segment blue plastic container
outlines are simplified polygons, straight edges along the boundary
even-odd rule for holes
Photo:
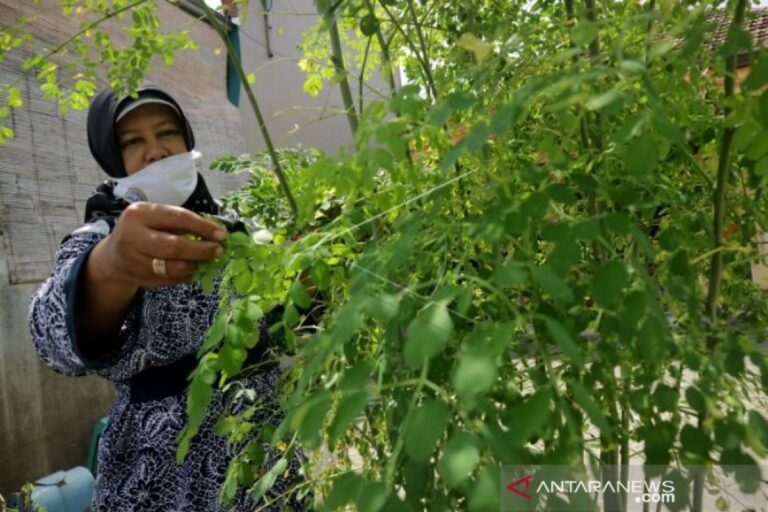
[[[94,477],[87,468],[79,466],[69,470],[56,472],[38,480],[34,484],[34,488],[31,494],[31,498],[34,503],[43,507],[46,512],[82,512],[90,507],[94,485]]]

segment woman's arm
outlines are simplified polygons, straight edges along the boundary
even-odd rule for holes
[[[214,258],[222,253],[221,243],[227,232],[219,225],[183,208],[149,203],[134,203],[122,213],[111,234],[97,243],[86,257],[84,265],[74,283],[73,303],[68,306],[74,309],[74,333],[70,333],[74,349],[85,361],[98,361],[118,348],[120,329],[140,288],[167,286],[188,282],[192,279],[197,262]],[[166,260],[167,277],[154,275],[152,261],[157,258]],[[181,234],[191,234],[201,237],[200,241],[187,239]]]

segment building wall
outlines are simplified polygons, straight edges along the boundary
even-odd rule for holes
[[[269,57],[267,49],[266,23],[261,2],[253,1],[249,3],[249,12],[240,28],[240,39],[243,46],[242,58],[245,72],[254,74],[256,79],[253,89],[262,110],[273,141],[277,147],[293,147],[299,145],[318,148],[332,154],[352,141],[351,131],[343,110],[343,105],[338,85],[326,83],[318,97],[311,97],[302,90],[306,75],[299,68],[298,63],[302,56],[299,46],[302,41],[302,34],[319,22],[314,0],[293,0],[289,2],[275,1],[268,17],[270,46],[273,56]],[[240,104],[247,149],[252,152],[266,148],[245,94],[241,92]],[[371,89],[388,90],[385,82],[378,77],[373,77],[363,89],[366,100],[380,98]],[[359,87],[357,78],[349,77],[356,106],[358,102]],[[353,74],[358,74],[353,62],[346,62],[347,69]]]
[[[21,72],[21,62],[33,49],[51,48],[78,30],[81,19],[61,16],[60,1],[44,0],[37,4],[24,0],[0,0],[0,27],[12,25],[22,16],[34,16],[28,30],[34,36],[21,53],[13,54],[0,64],[0,85],[16,79],[24,97],[24,107],[14,112],[10,125],[16,132],[16,138],[0,146],[0,493],[7,495],[23,483],[85,462],[91,431],[98,418],[106,414],[114,394],[111,385],[98,377],[72,378],[56,375],[39,362],[27,330],[27,306],[32,293],[50,272],[53,254],[61,238],[82,223],[85,201],[104,176],[88,152],[85,127],[86,112],[59,114],[51,102],[44,100],[35,82]],[[222,46],[213,29],[168,2],[158,2],[158,14],[166,30],[188,29],[201,49],[180,54],[171,69],[158,62],[148,78],[174,92],[189,117],[206,164],[215,156],[239,154],[244,150],[240,114],[226,99],[224,54],[214,51]],[[241,179],[208,171],[204,173],[214,196],[237,186]],[[119,43],[123,25],[130,23],[130,16],[108,22],[107,28]]]

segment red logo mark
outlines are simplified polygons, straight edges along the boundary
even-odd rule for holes
[[[532,479],[532,475],[528,475],[508,485],[506,488],[510,491],[517,494],[522,497],[528,500],[532,500],[532,496],[528,494],[517,489],[516,487],[521,484],[525,483],[525,490],[527,491],[529,487],[530,483]]]

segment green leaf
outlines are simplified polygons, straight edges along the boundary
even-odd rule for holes
[[[310,307],[311,303],[311,298],[304,284],[299,281],[294,281],[288,293],[289,296],[292,301],[301,308],[305,309]]]
[[[653,61],[660,57],[664,56],[678,45],[678,41],[671,39],[663,39],[651,44],[650,49],[648,53],[648,61]]]
[[[479,462],[480,454],[478,443],[475,437],[463,431],[457,431],[449,440],[437,465],[438,472],[448,487],[455,488],[466,480]]]
[[[257,501],[261,499],[274,485],[278,477],[284,473],[287,468],[288,463],[285,458],[281,458],[276,461],[274,466],[262,476],[253,488],[248,493]]]
[[[442,171],[445,171],[453,166],[458,160],[462,153],[464,149],[464,144],[459,143],[446,152],[441,161],[439,166]]]
[[[571,36],[575,44],[579,46],[587,46],[595,40],[598,35],[598,27],[596,23],[586,20],[581,20],[571,31]]]
[[[573,301],[573,295],[570,289],[562,279],[561,279],[553,272],[549,268],[540,266],[531,266],[530,271],[532,276],[543,292],[549,295],[556,300],[568,303]]]
[[[518,441],[521,446],[528,442],[531,437],[535,434],[539,434],[551,419],[550,403],[552,396],[551,392],[547,389],[541,389],[531,396],[522,404],[511,407],[509,412],[507,424],[514,426],[514,439]]]
[[[594,400],[590,391],[583,385],[579,382],[570,379],[568,382],[576,402],[587,414],[590,418],[595,426],[600,429],[601,436],[611,438],[611,428],[598,404]]]
[[[371,372],[373,368],[373,364],[368,361],[363,361],[345,371],[339,385],[340,389],[345,392],[350,392],[359,391],[365,389],[368,381],[371,377]]]
[[[371,482],[365,484],[357,500],[357,511],[362,512],[378,512],[383,509],[390,496],[390,492],[383,482]]]
[[[679,397],[679,392],[667,385],[662,383],[657,386],[653,393],[653,402],[660,411],[671,412],[677,408]]]
[[[746,156],[752,160],[758,160],[768,153],[768,131],[761,131],[752,141],[746,151]]]
[[[590,241],[599,239],[600,233],[598,224],[592,220],[587,220],[578,223],[571,226],[570,232],[573,237],[578,240],[585,240]]]
[[[491,129],[494,134],[499,135],[505,134],[517,121],[519,110],[516,105],[504,104],[499,107],[491,119]]]
[[[699,413],[704,412],[705,408],[705,402],[704,397],[698,389],[694,387],[690,387],[686,389],[685,394],[686,400],[689,406]]]
[[[748,413],[748,423],[751,430],[757,435],[758,439],[764,448],[768,448],[768,421],[758,412],[753,410]]]
[[[507,262],[498,267],[491,277],[491,281],[502,289],[509,289],[525,282],[527,275],[524,269],[520,264],[513,262]]]
[[[432,453],[445,430],[451,415],[450,409],[444,403],[434,400],[429,400],[414,412],[406,427],[404,442],[405,451],[412,460],[419,462],[425,462]]]
[[[355,502],[360,494],[364,481],[360,475],[351,471],[338,476],[334,481],[332,489],[323,504],[324,510],[328,512],[332,512],[350,503]]]
[[[681,431],[680,436],[680,442],[684,451],[690,453],[695,454],[706,460],[712,447],[712,441],[708,435],[700,428],[689,425],[685,425]]]
[[[477,102],[477,97],[469,91],[457,91],[448,95],[445,101],[452,111],[466,110],[472,106]]]
[[[553,184],[547,188],[546,192],[555,202],[559,202],[565,205],[571,205],[577,203],[577,198],[570,187],[564,184]]]
[[[453,323],[444,301],[431,304],[424,308],[409,325],[406,334],[406,341],[404,351],[406,363],[413,367],[418,367],[442,351],[451,337],[453,330]]]
[[[634,226],[631,219],[623,213],[612,212],[605,215],[604,221],[606,228],[610,231],[620,235],[626,235],[632,232]]]
[[[643,439],[645,443],[645,448],[646,464],[650,466],[663,466],[669,463],[670,459],[670,451],[674,442],[677,429],[671,422],[662,421],[655,423],[650,423],[643,431]]]
[[[604,264],[596,273],[592,281],[592,297],[598,305],[605,308],[609,308],[615,304],[622,296],[623,289],[626,285],[629,276],[624,263],[618,260],[613,260]]]
[[[496,380],[498,371],[496,361],[494,355],[485,350],[475,347],[469,347],[460,355],[452,380],[453,385],[460,397],[470,399],[475,396],[486,391],[493,385]]]
[[[250,290],[252,286],[253,282],[253,275],[251,271],[249,266],[245,265],[245,267],[242,271],[235,275],[233,282],[235,290],[237,294],[242,296],[247,294]]]
[[[359,312],[357,305],[348,302],[337,312],[333,329],[330,332],[335,342],[340,344],[345,343],[355,334],[362,324],[362,318]]]
[[[219,352],[219,360],[222,370],[227,373],[230,377],[235,375],[240,371],[248,353],[242,348],[231,344],[225,344]]]
[[[253,323],[257,322],[263,317],[264,313],[257,303],[251,300],[246,302],[244,313],[245,317]]]
[[[717,510],[721,512],[725,512],[729,509],[729,505],[727,500],[722,496],[720,496],[716,499],[715,504],[715,506]]]
[[[626,73],[631,74],[641,74],[646,72],[646,68],[642,62],[635,60],[622,60],[617,63],[619,68]]]
[[[490,130],[487,124],[483,123],[477,125],[466,135],[462,141],[462,144],[468,151],[473,152],[482,148],[487,141]]]
[[[745,433],[744,425],[738,419],[731,417],[727,417],[718,421],[715,426],[715,440],[721,449],[725,451],[730,450],[737,450],[740,446]]]
[[[537,220],[544,216],[547,212],[549,201],[549,196],[543,192],[534,192],[524,201],[520,208],[521,213],[533,219]]]
[[[198,356],[210,350],[220,342],[224,335],[228,320],[226,314],[219,313],[211,326],[207,331],[204,343],[198,350]]]
[[[228,324],[225,328],[225,338],[228,345],[237,346],[244,346],[244,342],[246,335],[243,331],[238,325],[232,324]]]
[[[23,101],[21,93],[18,88],[13,86],[9,86],[8,90],[7,103],[11,108],[18,108],[23,105]]]
[[[585,105],[588,110],[597,111],[601,110],[611,105],[622,98],[622,92],[618,89],[613,89],[596,97],[591,98]]]
[[[499,482],[500,474],[499,468],[494,465],[486,465],[479,470],[477,478],[473,485],[469,495],[468,512],[498,512],[500,508]]]
[[[338,406],[336,414],[329,427],[329,443],[330,447],[334,447],[336,442],[346,431],[353,422],[361,415],[369,401],[369,394],[365,391],[354,392],[343,397]]]
[[[373,317],[385,321],[390,320],[396,316],[399,311],[401,296],[393,294],[381,294],[374,296],[370,296],[366,298],[361,307],[364,312]]]
[[[751,63],[750,68],[750,73],[741,85],[742,89],[748,91],[761,89],[768,81],[768,57],[761,55],[762,58],[757,59],[756,62]]]
[[[330,392],[326,390],[321,390],[316,392],[304,402],[296,412],[292,422],[293,426],[297,429],[300,439],[305,443],[307,447],[312,448],[319,446],[322,427],[330,408],[331,402]]]
[[[420,95],[420,87],[414,84],[402,86],[390,99],[390,106],[391,110],[399,115],[408,114],[416,116],[423,106],[425,101]]]
[[[443,102],[432,110],[429,115],[428,122],[433,126],[440,127],[445,125],[448,121],[453,113],[453,111],[447,103]]]
[[[624,157],[625,166],[629,174],[639,177],[645,176],[651,173],[657,165],[658,158],[657,145],[653,139],[649,134],[643,134],[632,141],[626,150]]]
[[[760,122],[759,125],[756,123],[744,123],[747,124],[751,124],[758,127],[762,126],[763,128],[768,127],[768,91],[762,94],[757,102],[757,117]],[[735,144],[736,134],[734,136],[734,146]]]
[[[570,333],[560,322],[552,318],[546,316],[542,316],[547,328],[548,332],[562,352],[569,358],[576,368],[581,369],[583,366],[583,358],[580,350]]]

